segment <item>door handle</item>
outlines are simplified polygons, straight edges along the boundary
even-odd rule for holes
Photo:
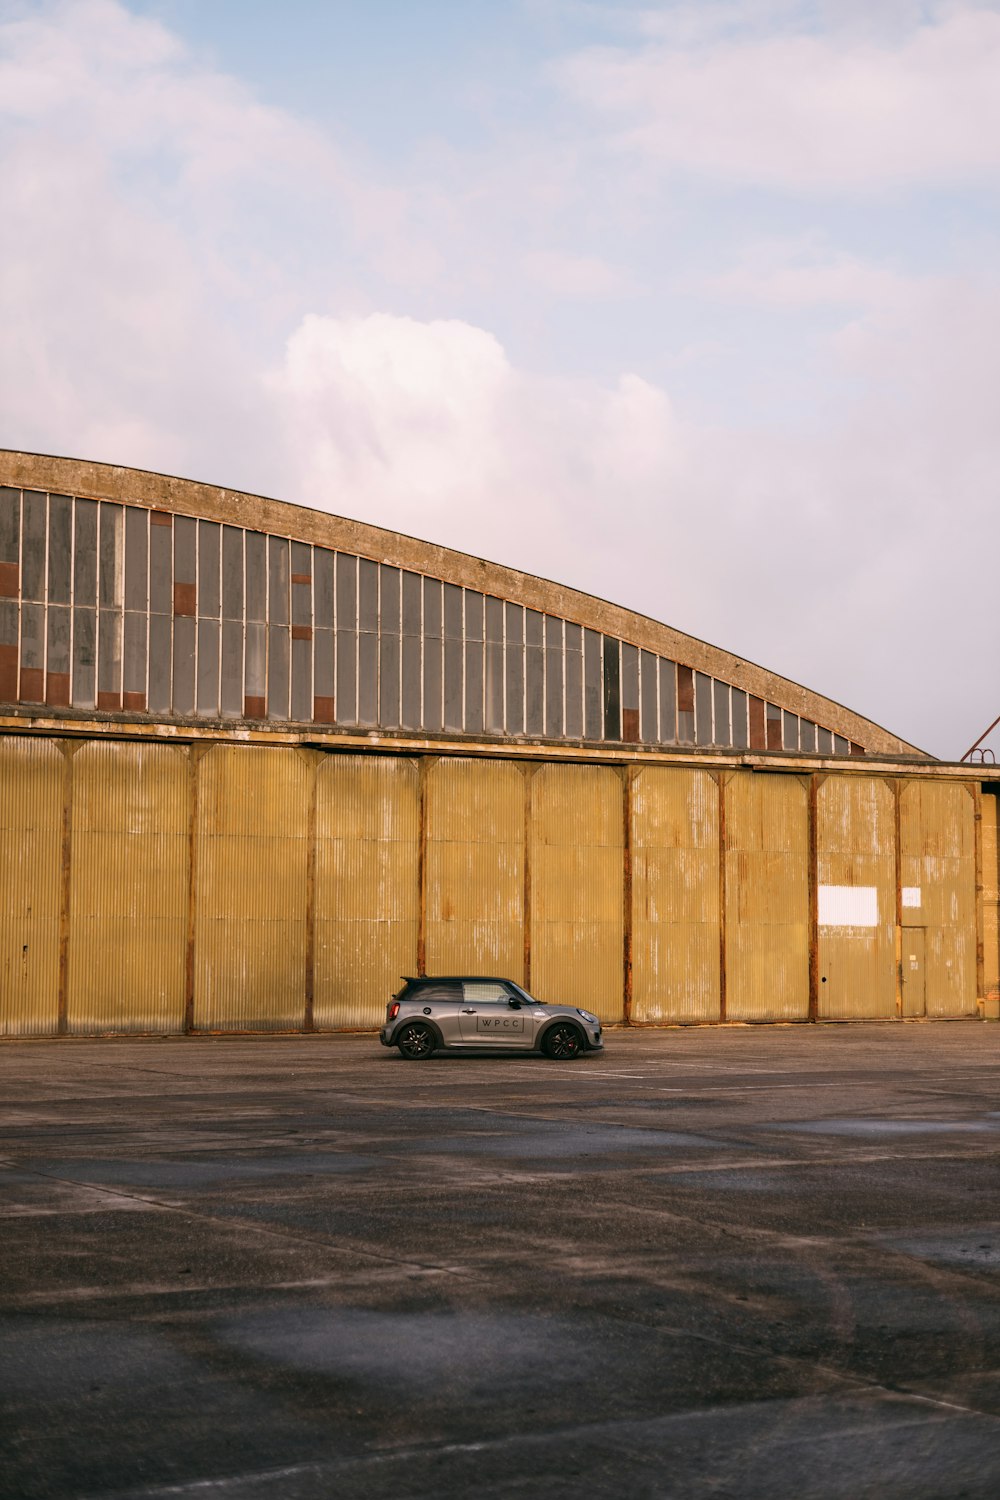
[[[462,1013],[468,1015],[472,1015],[477,1014],[476,1009],[463,1009]]]

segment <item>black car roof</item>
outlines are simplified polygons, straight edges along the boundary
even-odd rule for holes
[[[468,982],[510,984],[522,988],[517,982],[503,976],[469,974],[461,975],[429,975],[424,974],[417,976],[401,976],[406,983],[413,984],[439,983],[446,982]]]

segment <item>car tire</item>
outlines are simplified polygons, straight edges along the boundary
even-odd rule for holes
[[[584,1040],[579,1028],[570,1023],[557,1023],[547,1030],[542,1040],[542,1050],[550,1060],[574,1060],[584,1053]]]
[[[405,1024],[401,1029],[396,1040],[396,1044],[401,1054],[405,1059],[414,1061],[425,1060],[431,1056],[437,1045],[437,1038],[432,1028],[422,1023],[415,1022]]]

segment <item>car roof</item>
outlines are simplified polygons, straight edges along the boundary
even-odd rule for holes
[[[431,975],[423,974],[418,976],[401,976],[406,983],[417,984],[451,982],[468,982],[510,984],[522,988],[517,982],[505,977],[501,976],[470,974],[458,975]]]

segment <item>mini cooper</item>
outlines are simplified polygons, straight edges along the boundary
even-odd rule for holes
[[[540,1052],[552,1059],[573,1060],[586,1052],[603,1051],[601,1021],[589,1011],[572,1006],[541,1003],[512,981],[497,978],[420,976],[408,978],[387,1007],[385,1024],[379,1034],[384,1046],[397,1047],[404,1058],[415,1061],[429,1058],[436,1050],[515,1050]]]

